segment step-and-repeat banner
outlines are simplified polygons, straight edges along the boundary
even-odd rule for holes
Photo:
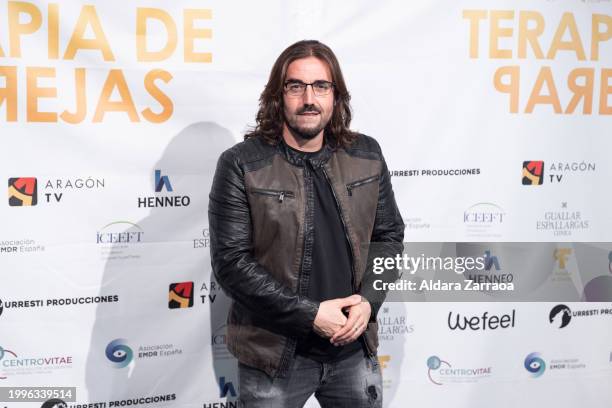
[[[150,407],[235,407],[238,390],[236,362],[226,349],[225,324],[229,301],[211,275],[207,210],[209,189],[218,156],[253,126],[259,98],[273,62],[283,49],[297,40],[315,38],[329,44],[339,57],[352,95],[354,129],[376,137],[384,150],[406,229],[406,242],[596,242],[580,249],[605,286],[612,280],[612,252],[597,244],[612,241],[610,170],[612,111],[612,4],[611,0],[451,1],[264,1],[92,1],[84,2],[0,1],[0,177],[7,191],[0,212],[0,387],[76,387],[71,408]],[[382,307],[379,316],[385,407],[610,407],[612,401],[612,303],[389,302]],[[550,251],[550,280],[571,280],[579,249],[572,245]],[[487,272],[501,282],[514,279],[494,248],[488,248]],[[41,402],[1,402],[0,407],[39,407]]]

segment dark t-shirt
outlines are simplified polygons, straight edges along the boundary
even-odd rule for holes
[[[351,254],[334,195],[321,167],[313,167],[307,162],[304,170],[311,172],[313,178],[314,212],[314,237],[311,270],[308,291],[308,298],[318,301],[322,301],[349,296],[353,294],[352,285]],[[306,338],[298,341],[297,353],[321,362],[327,362],[344,358],[359,350],[362,350],[361,339],[344,346],[335,346],[312,330]],[[316,157],[318,152],[309,153],[293,150],[303,155],[305,159]]]

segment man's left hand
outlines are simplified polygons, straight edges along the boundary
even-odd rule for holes
[[[348,319],[345,325],[333,335],[330,341],[336,346],[349,344],[356,340],[366,329],[371,313],[371,306],[367,300],[363,299],[359,304],[348,307]]]

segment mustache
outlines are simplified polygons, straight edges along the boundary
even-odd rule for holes
[[[310,104],[311,105],[305,105],[300,109],[297,112],[297,114],[312,113],[319,113],[320,115],[321,111],[314,105]]]

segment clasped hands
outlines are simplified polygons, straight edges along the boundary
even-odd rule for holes
[[[371,313],[371,305],[359,295],[355,294],[348,297],[329,300],[321,302],[313,324],[314,331],[320,336],[324,338],[328,338],[332,344],[336,346],[349,344],[359,338],[366,329]],[[343,309],[348,312],[348,316],[343,313]]]

